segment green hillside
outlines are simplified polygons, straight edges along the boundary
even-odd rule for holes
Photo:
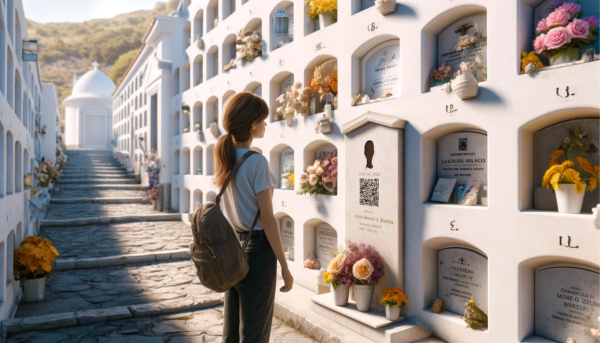
[[[79,77],[84,73],[90,70],[92,61],[100,63],[102,71],[110,75],[115,83],[126,70],[123,65],[128,65],[135,53],[128,53],[138,49],[141,45],[141,40],[155,15],[172,13],[177,7],[180,1],[174,0],[168,0],[168,2],[157,2],[153,10],[142,10],[130,13],[118,15],[108,19],[97,19],[81,22],[46,23],[42,24],[27,20],[28,31],[30,39],[37,39],[40,46],[39,63],[43,81],[56,84],[58,89],[60,102],[71,93],[73,74],[77,73]],[[121,55],[125,55],[117,63],[117,70],[111,74],[112,67]],[[61,104],[61,116],[64,122],[64,110]]]

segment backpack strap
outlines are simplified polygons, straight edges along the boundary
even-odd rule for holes
[[[236,174],[242,163],[249,157],[258,152],[251,150],[247,152],[238,160],[229,174],[221,189],[219,193],[215,198],[214,201],[218,206],[221,198],[230,182]],[[249,240],[260,216],[260,208],[257,212],[256,216],[248,234],[244,242],[242,247],[242,251],[245,252],[245,249],[249,242]]]
[[[258,152],[251,150],[247,152],[236,162],[236,163],[230,172],[219,193],[215,198],[214,201],[218,206],[220,201],[220,200],[230,182],[235,176],[242,163],[250,156]]]

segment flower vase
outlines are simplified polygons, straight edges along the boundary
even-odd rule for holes
[[[555,191],[557,201],[558,211],[560,213],[580,214],[585,194],[585,190],[578,194],[573,184],[564,184],[560,183]]]
[[[370,310],[371,304],[373,298],[374,290],[374,285],[365,285],[355,284],[351,287],[353,287],[353,292],[355,297],[357,309],[362,312],[367,312]]]
[[[324,14],[319,14],[319,24],[321,29],[325,28],[325,27],[329,26],[334,22],[332,22],[330,13],[322,13]]]
[[[456,77],[451,83],[452,90],[454,91],[459,98],[463,100],[477,96],[479,87],[477,81],[472,73],[464,73]]]
[[[45,286],[46,277],[35,279],[27,279],[23,280],[23,294],[25,298],[25,302],[32,302],[44,300]]]
[[[395,12],[396,2],[396,0],[389,0],[385,1],[386,0],[383,1],[375,4],[376,9],[383,15],[386,15]]]
[[[158,208],[157,204],[157,200],[155,199],[151,199],[152,206],[154,210],[157,210]]]
[[[289,115],[286,115],[286,125],[289,127],[293,126],[293,122],[294,116],[293,114]]]
[[[395,321],[399,319],[401,308],[397,305],[391,305],[386,304],[385,308],[386,312],[386,317],[388,320]]]
[[[331,287],[331,292],[333,293],[334,303],[337,306],[346,306],[348,303],[349,293],[349,289],[350,287],[345,285],[339,284],[336,289],[332,284]]]
[[[576,61],[580,59],[575,59],[571,60],[568,55],[569,54],[563,53],[559,53],[558,57],[555,61],[555,56],[553,56],[549,57],[549,62],[550,66],[561,65],[567,63],[575,62]]]
[[[244,66],[245,62],[243,59],[237,59],[236,61],[236,65],[237,67],[241,67]]]

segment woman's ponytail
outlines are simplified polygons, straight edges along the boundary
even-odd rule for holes
[[[261,97],[249,92],[240,92],[230,97],[224,105],[223,116],[223,126],[227,133],[221,136],[217,141],[214,152],[215,168],[215,173],[214,184],[218,187],[222,186],[236,163],[236,151],[234,143],[247,141],[251,138],[252,124],[264,120],[268,117],[269,111],[268,105]]]

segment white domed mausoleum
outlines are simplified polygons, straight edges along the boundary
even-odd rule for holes
[[[65,107],[65,129],[66,145],[68,149],[111,149],[112,111],[112,103],[111,94],[116,86],[107,75],[98,69],[98,62],[92,63],[93,69],[84,74],[83,76],[74,82],[74,86],[70,96],[63,100],[63,104]]]

